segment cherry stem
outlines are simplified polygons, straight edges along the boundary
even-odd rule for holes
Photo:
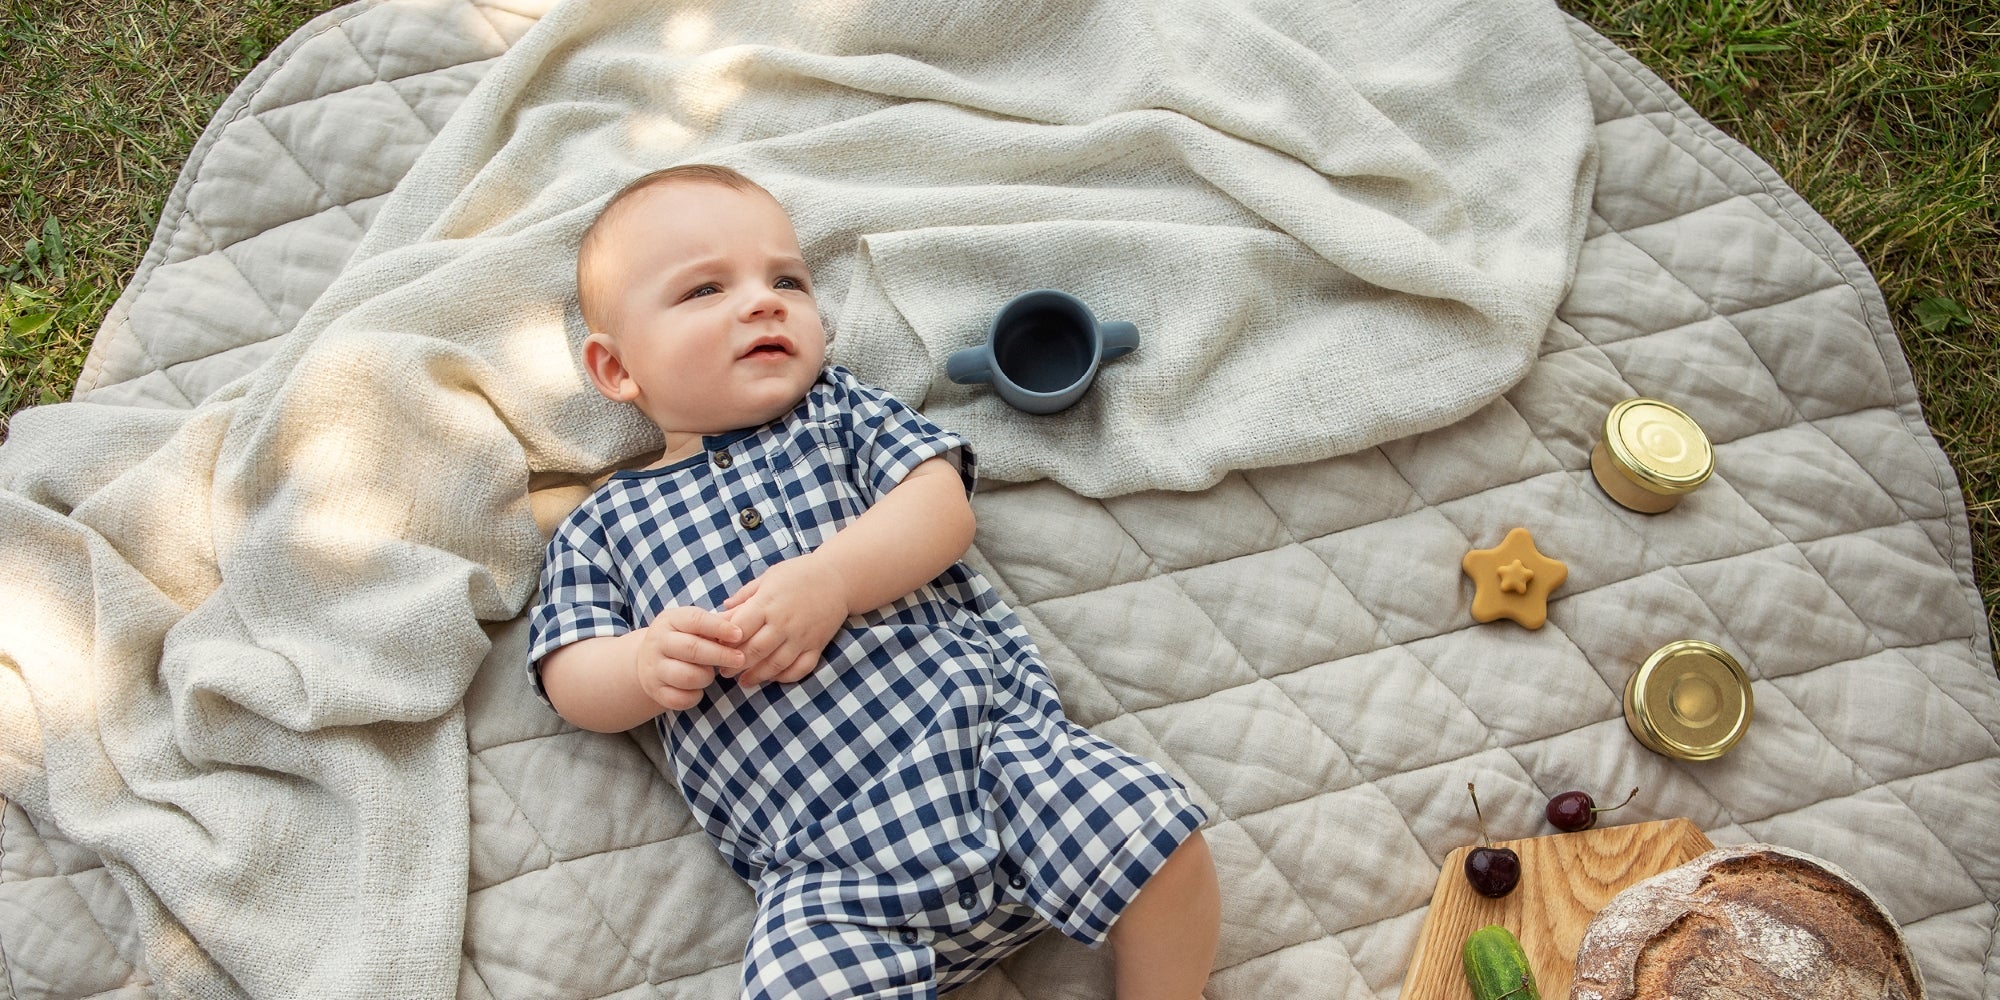
[[[1490,846],[1490,841],[1483,824],[1483,815],[1480,810],[1476,795],[1476,791],[1472,782],[1468,782],[1468,791],[1471,796],[1475,811],[1475,815],[1478,822],[1482,840],[1482,846]]]
[[[1636,796],[1638,789],[1636,786],[1628,795],[1626,799],[1622,801],[1618,805],[1610,807],[1596,807],[1591,810],[1593,814],[1604,812],[1614,811],[1628,804]]]

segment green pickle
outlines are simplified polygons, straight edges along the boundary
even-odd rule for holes
[[[1476,1000],[1541,1000],[1531,967],[1517,938],[1507,929],[1498,925],[1489,925],[1472,933],[1465,942],[1462,955],[1465,975]]]

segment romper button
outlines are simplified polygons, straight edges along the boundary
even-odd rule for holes
[[[711,457],[714,465],[719,468],[726,469],[731,467],[733,460],[730,453],[721,449],[712,453]]]
[[[761,514],[753,507],[747,507],[741,510],[739,521],[745,529],[755,529],[759,527],[762,521]]]
[[[918,933],[913,929],[905,929],[901,933],[901,938],[904,944],[913,945],[918,943],[919,937]]]
[[[959,904],[961,908],[969,910],[975,907],[978,898],[971,892],[966,892],[959,897]]]
[[[1010,879],[1010,886],[1018,891],[1026,888],[1027,881],[1023,876],[1017,875]]]

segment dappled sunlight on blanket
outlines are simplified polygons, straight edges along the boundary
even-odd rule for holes
[[[580,365],[578,346],[573,346],[560,314],[526,323],[505,336],[496,347],[500,368],[507,373],[509,388],[524,389],[534,396],[555,399],[590,390]]]
[[[6,655],[0,653],[0,787],[10,788],[33,787],[39,783],[38,778],[42,769],[41,726],[32,709],[32,701],[17,664]]]
[[[669,55],[687,55],[705,51],[714,33],[714,20],[706,11],[689,10],[671,15],[667,20],[662,34],[663,50]]]
[[[745,71],[758,64],[759,60],[752,49],[737,48],[724,50],[699,58],[681,77],[680,88],[683,103],[697,125],[711,129],[723,121],[725,114],[746,92]]]
[[[385,542],[401,537],[408,525],[409,501],[377,489],[355,488],[365,478],[354,475],[354,463],[366,460],[371,445],[349,424],[328,424],[300,444],[289,458],[297,488],[305,499],[301,528],[320,555],[353,564],[363,563],[378,553]]]
[[[73,581],[66,583],[53,575],[53,566],[23,556],[30,554],[15,546],[0,549],[0,652],[0,661],[18,676],[23,670],[21,664],[74,663],[73,673],[59,680],[81,687],[89,683],[90,669],[83,659],[92,650],[88,611],[88,595],[78,593]],[[37,685],[46,689],[51,680],[44,671],[37,678]]]
[[[627,120],[627,141],[633,147],[642,152],[677,151],[687,146],[694,136],[694,132],[669,115],[659,114],[633,114]]]

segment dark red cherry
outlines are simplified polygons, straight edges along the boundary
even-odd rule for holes
[[[1560,830],[1571,832],[1581,831],[1589,828],[1595,824],[1596,818],[1593,799],[1586,792],[1573,790],[1558,794],[1549,801],[1545,812],[1549,822]]]
[[[1468,782],[1468,792],[1471,797],[1481,832],[1482,845],[1469,851],[1463,864],[1465,876],[1476,892],[1491,898],[1503,897],[1512,891],[1518,884],[1522,872],[1518,853],[1510,849],[1491,846],[1483,825],[1483,817],[1477,799],[1474,784]]]
[[[1520,859],[1512,849],[1483,846],[1471,850],[1466,857],[1464,867],[1466,879],[1477,892],[1492,899],[1506,896],[1517,887],[1521,873]]]
[[[1589,794],[1579,790],[1566,791],[1551,798],[1545,810],[1546,817],[1552,825],[1565,832],[1575,832],[1589,829],[1596,824],[1598,814],[1621,808],[1635,796],[1638,790],[1636,786],[1618,806],[1598,808]]]

